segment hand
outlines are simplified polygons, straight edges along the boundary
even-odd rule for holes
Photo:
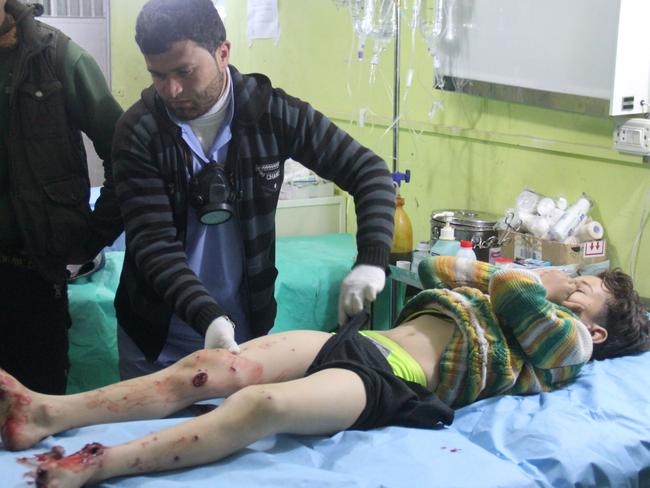
[[[376,298],[378,293],[384,288],[386,277],[384,270],[378,266],[361,264],[354,267],[342,282],[339,296],[338,319],[339,325],[345,325],[351,317],[362,311],[365,304],[373,302]]]
[[[234,338],[234,330],[235,326],[229,318],[224,315],[214,319],[207,329],[205,334],[204,347],[207,349],[221,348],[226,349],[230,352],[236,354],[240,354],[240,349]]]
[[[541,279],[542,283],[546,290],[546,296],[547,300],[560,305],[564,303],[576,290],[577,286],[573,278],[569,277],[566,273],[556,269],[542,269],[537,272]]]

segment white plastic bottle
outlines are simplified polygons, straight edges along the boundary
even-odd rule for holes
[[[586,220],[588,213],[591,207],[591,202],[589,198],[584,194],[572,205],[568,208],[564,214],[550,230],[549,235],[551,239],[562,242],[568,237],[572,235],[575,230]]]
[[[473,245],[471,241],[460,240],[460,249],[456,252],[456,257],[469,259],[476,260],[476,255],[473,249]]]
[[[417,246],[413,253],[411,264],[411,271],[417,273],[419,264],[423,259],[430,256],[430,245],[428,241],[419,241]]]
[[[448,221],[445,226],[440,230],[440,234],[438,239],[431,248],[431,256],[455,256],[460,247],[460,243],[455,238],[454,228],[453,228]]]

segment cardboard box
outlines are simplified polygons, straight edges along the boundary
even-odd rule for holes
[[[550,261],[553,266],[572,264],[585,265],[606,261],[606,240],[604,239],[582,243],[578,246],[572,246],[558,242],[539,238],[532,235],[514,232],[509,232],[501,244],[501,256],[516,259],[520,258],[524,259],[529,258],[545,261]],[[499,238],[504,238],[502,233]]]

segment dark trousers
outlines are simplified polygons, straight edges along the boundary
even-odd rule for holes
[[[0,366],[29,388],[42,393],[65,394],[69,366],[68,361],[68,330],[71,324],[68,308],[67,284],[54,285],[42,278],[40,274],[26,265],[1,259],[0,264]]]

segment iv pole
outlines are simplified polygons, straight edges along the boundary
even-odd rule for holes
[[[400,89],[400,70],[401,60],[400,56],[401,46],[401,26],[399,10],[400,8],[400,0],[394,0],[394,11],[396,27],[395,52],[394,59],[394,84],[393,107],[393,173],[398,172],[399,136]]]
[[[403,174],[398,172],[399,147],[400,111],[400,84],[401,76],[400,72],[401,66],[401,35],[400,0],[394,0],[394,12],[396,29],[394,65],[394,82],[393,105],[393,143],[392,166],[393,180],[399,188],[402,181],[407,183],[410,182],[410,170],[406,170]]]

